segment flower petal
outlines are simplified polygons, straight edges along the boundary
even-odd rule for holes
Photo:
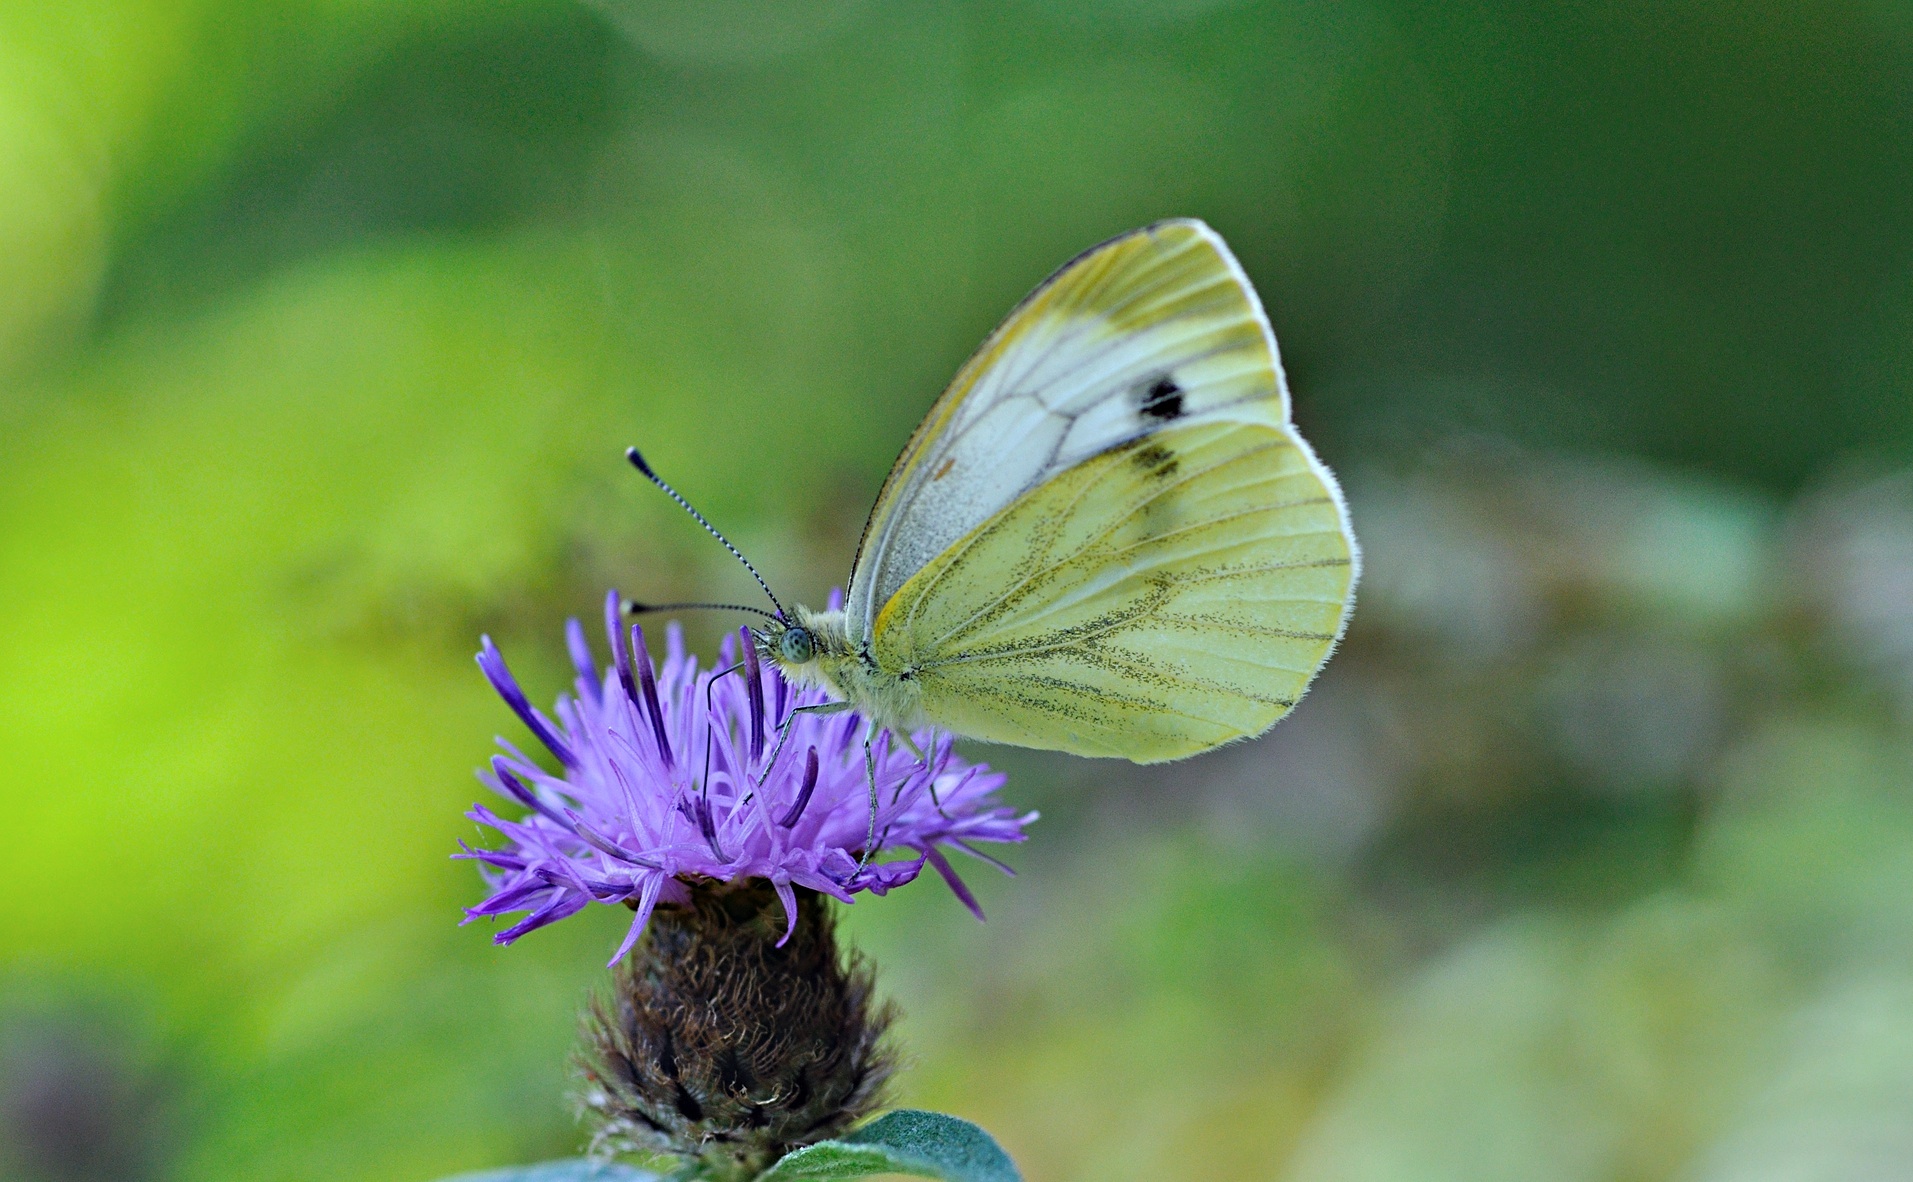
[[[924,851],[925,857],[944,879],[958,899],[981,921],[986,917],[975,897],[941,852],[933,847]]]
[[[481,637],[481,650],[477,657],[478,664],[494,688],[520,718],[560,761],[568,767],[578,767],[577,758],[547,720],[529,704],[490,637]]]
[[[739,682],[727,683],[684,651],[679,628],[667,626],[664,664],[653,664],[642,628],[626,627],[615,591],[604,602],[612,665],[600,671],[579,624],[567,622],[566,643],[579,680],[574,692],[558,697],[549,716],[532,708],[489,637],[482,644],[478,663],[500,696],[563,764],[550,772],[505,740],[479,779],[527,811],[511,819],[475,804],[468,815],[504,838],[496,850],[461,845],[456,857],[476,862],[488,895],[465,913],[467,920],[522,913],[494,938],[504,944],[598,902],[632,906],[635,914],[617,954],[629,955],[657,905],[687,903],[695,883],[758,880],[772,884],[794,923],[798,888],[816,891],[848,903],[864,892],[880,896],[917,878],[926,864],[935,866],[965,906],[980,914],[975,898],[938,848],[945,845],[978,855],[975,842],[1020,841],[1035,814],[1019,814],[994,803],[1005,777],[955,755],[948,735],[927,730],[907,737],[928,755],[925,767],[902,732],[882,734],[868,752],[879,793],[877,847],[863,857],[871,817],[864,739],[869,723],[853,710],[838,719],[795,717],[790,711],[831,701],[822,690],[794,685],[758,653],[748,628],[726,639],[726,652],[744,646]],[[761,767],[773,730],[790,725],[789,742],[806,754]],[[709,745],[710,765],[696,783],[683,782],[675,757]]]

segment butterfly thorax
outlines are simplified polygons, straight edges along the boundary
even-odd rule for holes
[[[801,686],[820,688],[884,727],[907,731],[923,726],[920,690],[906,671],[883,670],[865,648],[850,638],[846,615],[842,610],[816,611],[797,605],[790,621],[778,620],[756,633],[761,654],[775,663],[787,679]]]

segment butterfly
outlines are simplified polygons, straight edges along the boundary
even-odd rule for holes
[[[956,375],[902,450],[867,520],[840,610],[782,606],[753,634],[756,650],[792,681],[828,691],[831,710],[851,710],[903,740],[926,725],[981,740],[1150,763],[1179,759],[1264,732],[1294,707],[1345,631],[1361,561],[1344,498],[1333,475],[1293,427],[1275,338],[1251,284],[1219,235],[1199,220],[1158,221],[1094,246],[1063,265],[1019,304]],[[689,510],[633,448],[631,462]]]

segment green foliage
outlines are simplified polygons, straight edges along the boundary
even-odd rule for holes
[[[821,1142],[789,1153],[758,1177],[758,1182],[843,1179],[892,1174],[939,1179],[943,1182],[1022,1182],[1013,1162],[987,1133],[968,1121],[938,1113],[902,1109],[885,1115],[841,1139]],[[462,1175],[444,1182],[653,1182],[655,1175],[619,1165],[576,1160]],[[690,1182],[699,1176],[694,1166],[671,1176]]]
[[[879,1174],[900,1174],[959,1182],[1021,1182],[1021,1176],[1008,1156],[986,1132],[970,1122],[935,1112],[900,1110],[883,1116],[839,1140],[823,1142],[789,1153],[761,1176],[762,1182],[795,1182],[802,1179],[844,1179]]]

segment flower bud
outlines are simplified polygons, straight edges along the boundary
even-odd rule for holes
[[[787,923],[784,907],[769,883],[759,881],[694,886],[687,905],[659,906],[638,946],[614,969],[611,993],[594,999],[587,1013],[580,1064],[587,1084],[582,1105],[597,1118],[594,1151],[649,1150],[695,1160],[711,1182],[752,1177],[791,1149],[836,1135],[877,1108],[895,1060],[882,1039],[895,1016],[893,1006],[875,1000],[873,975],[859,956],[838,952],[831,911],[818,893],[798,889],[796,928],[782,945]]]

